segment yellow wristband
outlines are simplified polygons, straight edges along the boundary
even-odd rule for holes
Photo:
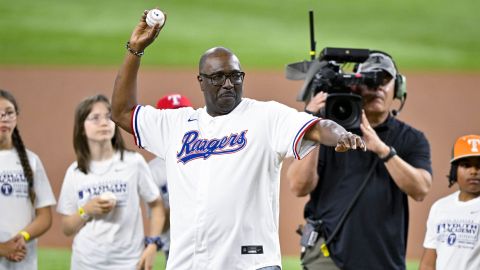
[[[22,235],[25,241],[29,241],[31,237],[31,235],[27,232],[22,230],[22,231],[19,232],[20,235]]]
[[[90,218],[91,217],[87,214],[86,213],[83,207],[79,207],[78,209],[78,213],[82,219],[88,221]]]

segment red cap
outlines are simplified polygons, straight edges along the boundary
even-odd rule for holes
[[[191,103],[188,98],[179,94],[171,94],[163,97],[158,100],[156,106],[159,109],[174,109],[184,107],[192,107]]]

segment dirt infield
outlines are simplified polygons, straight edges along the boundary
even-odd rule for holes
[[[100,93],[110,96],[116,73],[116,69],[40,69],[0,67],[0,88],[12,91],[17,98],[21,109],[21,113],[18,122],[21,133],[28,148],[37,153],[44,163],[55,193],[58,196],[65,171],[74,159],[72,143],[73,113],[76,105],[85,96]],[[410,226],[408,246],[408,258],[420,258],[425,224],[429,208],[436,199],[454,191],[448,189],[446,177],[452,143],[457,136],[469,133],[480,133],[480,122],[478,115],[480,96],[480,74],[461,74],[407,73],[408,81],[408,97],[406,105],[399,118],[411,124],[425,133],[431,144],[433,160],[434,180],[433,188],[424,202],[410,202]],[[195,78],[196,70],[161,70],[143,69],[139,81],[139,101],[145,104],[154,104],[157,98],[168,93],[179,92],[190,97],[195,107],[203,106],[203,97]],[[287,81],[281,72],[258,72],[246,70],[245,96],[261,100],[275,100],[299,109],[303,109],[303,104],[294,101],[302,82]],[[298,245],[299,239],[295,232],[297,225],[302,222],[303,208],[306,198],[295,198],[289,191],[287,182],[282,180],[281,194],[280,234],[283,254],[296,255],[299,249]],[[61,234],[59,215],[55,214],[53,227],[40,241],[41,246],[69,246],[72,241]],[[135,149],[129,135],[124,134],[130,148]],[[148,160],[153,157],[149,153],[142,152]],[[286,162],[283,171],[290,163]]]

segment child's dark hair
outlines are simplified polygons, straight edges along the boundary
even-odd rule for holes
[[[22,139],[17,125],[14,129],[12,135],[12,143],[18,154],[24,174],[28,184],[28,189],[29,197],[33,205],[35,199],[35,194],[33,186],[34,186],[34,177],[32,169],[29,162],[27,152],[24,144]],[[5,90],[0,89],[0,97],[5,99],[12,103],[15,109],[17,116],[19,113],[19,108],[15,98],[11,93]]]
[[[458,162],[453,162],[451,165],[449,176],[448,174],[447,176],[449,184],[448,186],[449,188],[453,186],[457,180],[457,176]]]
[[[95,103],[101,102],[105,104],[110,111],[111,109],[110,102],[106,96],[99,94],[87,98],[80,102],[76,109],[74,123],[73,142],[74,148],[77,159],[77,167],[82,173],[88,174],[91,159],[91,155],[88,143],[88,140],[85,133],[84,123]],[[112,145],[115,150],[120,152],[120,158],[123,160],[124,151],[127,150],[119,129],[118,126],[115,126],[114,136],[111,140]]]

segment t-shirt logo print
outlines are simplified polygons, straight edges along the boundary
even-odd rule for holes
[[[28,185],[26,177],[22,171],[5,171],[0,174],[0,194],[4,196],[11,196],[13,195],[17,197],[28,197]]]
[[[211,139],[203,139],[199,138],[199,131],[193,130],[185,133],[185,134],[182,140],[182,146],[180,150],[177,154],[177,158],[178,162],[182,162],[184,164],[192,160],[202,158],[205,160],[214,155],[232,154],[241,150],[246,146],[247,142],[246,136],[247,130],[245,130],[239,133],[233,133],[227,136],[225,136],[219,139],[215,138]]]
[[[454,245],[456,241],[456,234],[452,233],[447,237],[447,244],[450,246]]]
[[[11,184],[7,183],[4,183],[0,188],[2,194],[6,196],[10,196],[13,192],[13,188]]]

